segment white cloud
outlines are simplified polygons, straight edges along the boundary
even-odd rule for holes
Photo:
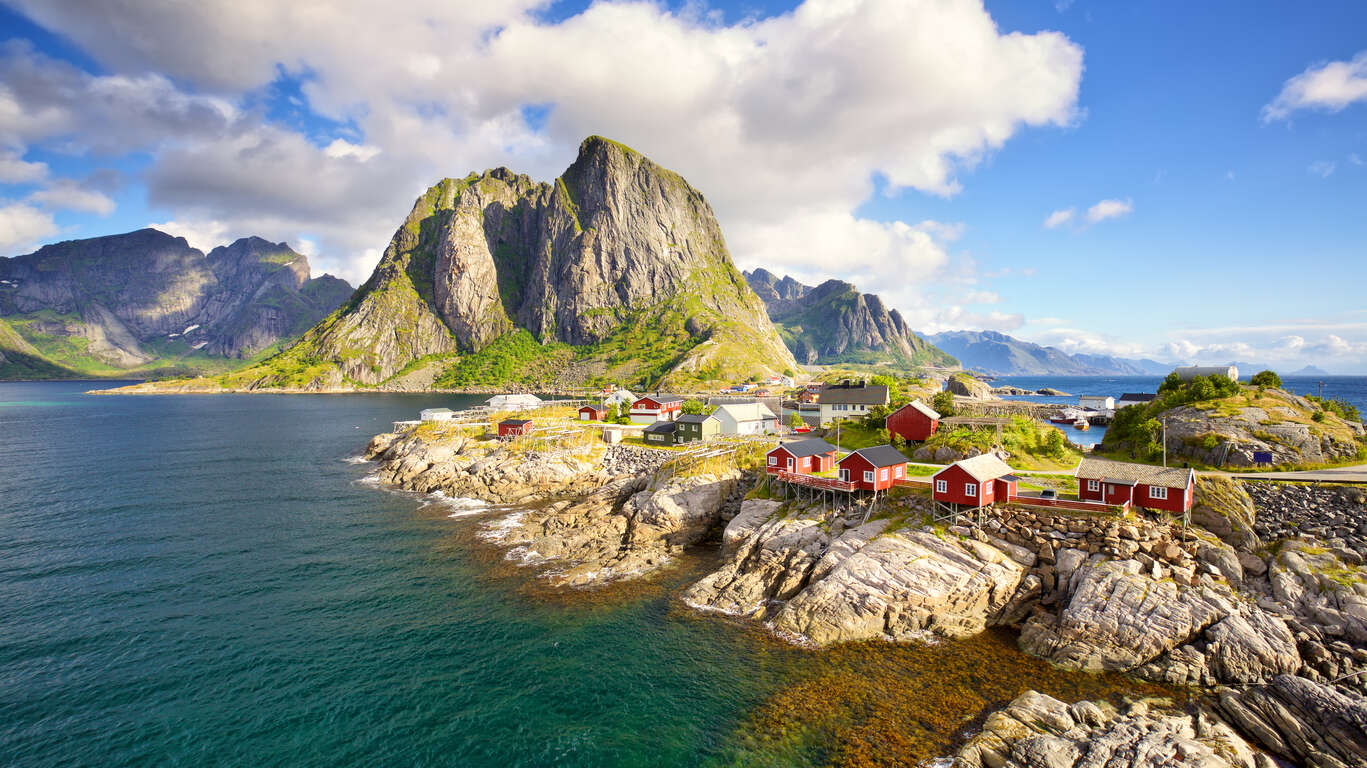
[[[1053,211],[1043,222],[1043,226],[1047,229],[1054,229],[1073,220],[1076,213],[1075,208],[1067,208]]]
[[[42,239],[52,236],[59,231],[50,213],[41,210],[25,203],[0,205],[0,248],[12,254],[28,250]]]
[[[1356,102],[1367,100],[1367,50],[1359,53],[1349,61],[1335,61],[1312,67],[1286,81],[1277,97],[1262,109],[1261,117],[1264,122],[1286,119],[1295,111],[1301,109],[1316,109],[1332,112],[1337,112]]]
[[[1351,153],[1348,155],[1348,159],[1351,164],[1358,166],[1364,166],[1364,161],[1361,156],[1356,153]]]
[[[1329,161],[1316,161],[1307,166],[1307,172],[1321,177],[1326,178],[1333,174],[1336,168],[1336,163]]]
[[[45,163],[24,161],[18,153],[11,152],[9,153],[0,153],[0,183],[7,184],[20,184],[41,181],[47,176],[48,168]]]
[[[77,211],[105,216],[113,212],[116,206],[113,200],[101,192],[70,179],[58,179],[31,194],[28,199],[51,209]]]
[[[1076,120],[1083,50],[1058,32],[1003,33],[978,0],[914,3],[897,0],[808,0],[789,14],[728,25],[690,5],[675,13],[658,4],[605,0],[562,22],[543,22],[533,12],[544,0],[483,3],[420,0],[400,14],[380,0],[360,0],[340,14],[323,1],[221,0],[190,5],[92,4],[78,0],[18,0],[23,13],[80,44],[112,75],[77,75],[28,51],[0,75],[0,133],[27,142],[65,140],[92,147],[155,146],[148,200],[177,221],[223,221],[233,233],[286,239],[304,231],[315,234],[329,269],[362,279],[419,191],[439,178],[502,164],[545,180],[564,170],[582,137],[597,132],[624,141],[679,172],[708,196],[738,262],[782,271],[817,270],[818,255],[843,274],[891,277],[884,260],[916,267],[894,276],[898,283],[932,280],[948,258],[941,243],[954,240],[952,230],[929,231],[925,224],[869,222],[852,214],[872,193],[872,176],[885,178],[890,192],[908,188],[953,196],[967,173],[1026,126],[1067,126]],[[302,86],[309,109],[358,127],[359,134],[318,141],[264,121],[241,95],[276,80],[281,70],[310,73]],[[527,104],[548,109],[543,131],[533,133],[521,115]],[[111,123],[131,126],[105,138],[93,126]],[[98,111],[88,105],[92,93],[109,94]],[[117,119],[133,103],[148,113]],[[911,302],[920,294],[910,286],[901,292]]]
[[[170,220],[159,223],[151,223],[147,226],[174,236],[185,238],[189,245],[206,253],[217,246],[226,245],[235,238],[229,235],[227,224],[217,220],[203,221],[187,221]]]
[[[1088,221],[1094,223],[1127,215],[1133,211],[1133,202],[1128,198],[1123,200],[1117,199],[1103,199],[1089,208],[1086,215]]]

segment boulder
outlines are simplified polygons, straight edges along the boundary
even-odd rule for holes
[[[1367,700],[1348,696],[1328,686],[1297,676],[1281,675],[1267,684],[1243,690],[1226,690],[1219,697],[1219,709],[1222,714],[1270,751],[1288,760],[1314,768],[1352,768],[1367,765]]]

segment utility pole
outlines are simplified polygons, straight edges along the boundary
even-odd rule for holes
[[[840,427],[841,421],[840,417],[836,417],[836,425],[837,429],[836,442],[836,448],[840,450]]]
[[[1323,397],[1323,391],[1325,382],[1321,380],[1317,381],[1318,389],[1318,396],[1322,401]]]

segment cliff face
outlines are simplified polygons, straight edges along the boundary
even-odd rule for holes
[[[320,324],[284,355],[229,382],[232,386],[316,388],[382,384],[420,359],[435,355],[435,365],[465,373],[496,355],[551,356],[585,373],[653,384],[778,372],[796,365],[769,321],[762,304],[732,264],[716,219],[703,196],[678,176],[621,144],[592,136],[582,144],[577,160],[553,183],[539,183],[503,168],[439,182],[419,198],[371,277],[344,309]],[[497,365],[489,365],[487,376],[506,376]],[[516,343],[530,334],[535,344]]]
[[[911,365],[953,366],[957,361],[917,335],[894,308],[889,310],[878,295],[860,293],[854,285],[838,280],[829,280],[816,287],[809,287],[787,276],[780,279],[766,270],[757,269],[744,275],[751,286],[764,301],[769,315],[796,357],[804,363],[877,362],[891,361]]]
[[[259,238],[245,238],[205,254],[178,238],[151,228],[129,233],[47,245],[34,253],[0,261],[0,317],[26,347],[6,345],[12,356],[45,359],[57,369],[46,375],[115,374],[126,371],[146,371],[173,360],[194,369],[196,360],[250,357],[273,344],[301,333],[344,300],[351,287],[330,275],[311,280],[307,259],[282,243],[273,244]],[[24,375],[23,371],[0,369],[0,375]]]

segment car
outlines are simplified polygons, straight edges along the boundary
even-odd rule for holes
[[[1043,489],[1040,493],[1040,498],[1047,500],[1056,500],[1058,497],[1056,489]]]

